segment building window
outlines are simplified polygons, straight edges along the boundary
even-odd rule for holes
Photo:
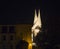
[[[10,40],[13,40],[14,39],[12,34],[10,37]]]
[[[3,41],[6,40],[6,35],[3,35],[2,38]]]
[[[2,26],[2,33],[7,33],[8,31],[8,27],[6,26]]]
[[[15,27],[13,26],[9,26],[9,33],[15,33]]]

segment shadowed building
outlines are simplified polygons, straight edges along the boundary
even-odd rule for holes
[[[19,40],[19,41],[16,46],[16,49],[28,49],[28,42],[27,42],[24,40]]]

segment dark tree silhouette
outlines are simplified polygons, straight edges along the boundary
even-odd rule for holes
[[[16,46],[16,49],[28,49],[28,42],[27,42],[24,40],[20,40]]]

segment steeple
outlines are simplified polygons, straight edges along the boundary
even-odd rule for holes
[[[38,17],[36,11],[35,9],[35,12],[34,23],[32,27],[32,31],[35,35],[36,36],[38,32],[39,34],[40,29],[38,28],[41,28],[41,24],[42,26],[41,21],[40,10],[38,12]]]
[[[32,41],[33,43],[31,44],[36,46],[36,43],[34,41],[34,37],[38,36],[36,35],[41,31],[40,28],[42,27],[41,24],[42,26],[41,22],[40,11],[39,9],[38,13],[38,17],[37,14],[36,9],[35,11],[34,20],[32,28],[32,34],[31,32]]]
[[[40,10],[38,12],[38,17],[35,9],[35,13],[34,22],[32,29],[35,29],[37,26],[41,28],[41,24],[42,26],[41,21]]]
[[[42,22],[41,24],[41,21],[40,10],[38,12],[37,24],[41,29]]]
[[[35,9],[34,20],[34,25],[37,21],[37,13]]]

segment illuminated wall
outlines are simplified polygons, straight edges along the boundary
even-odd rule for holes
[[[17,39],[22,39],[28,41],[26,42],[31,42],[31,25],[27,24],[19,24],[21,25],[16,25],[16,35]]]
[[[31,34],[31,29],[32,25],[26,24],[19,24],[21,25],[16,25],[16,34],[17,40],[21,39],[27,41],[29,44],[28,49],[32,49],[32,45]]]

